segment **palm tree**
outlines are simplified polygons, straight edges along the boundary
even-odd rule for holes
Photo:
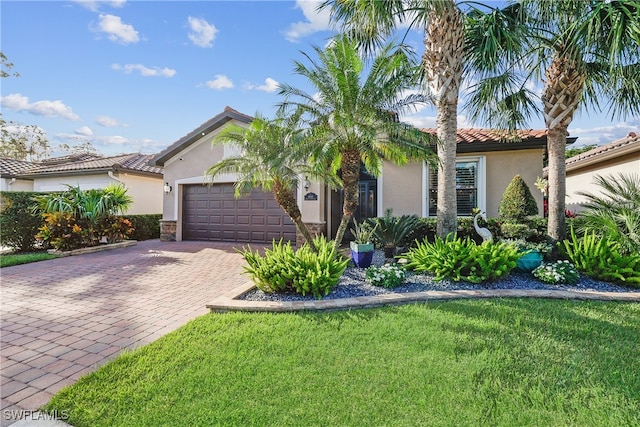
[[[380,174],[383,158],[401,165],[413,159],[425,160],[433,156],[427,143],[431,138],[399,120],[399,114],[424,99],[419,95],[402,96],[403,91],[415,88],[415,66],[410,59],[410,52],[403,46],[388,45],[381,48],[368,68],[358,53],[356,43],[346,36],[334,38],[325,50],[315,47],[317,60],[305,54],[311,65],[295,62],[295,73],[305,77],[315,90],[313,94],[288,85],[281,85],[280,94],[285,96],[285,100],[281,105],[282,109],[296,108],[305,113],[312,126],[316,148],[312,154],[312,162],[318,170],[327,169],[342,185],[344,197],[342,211],[343,215],[336,234],[335,245],[339,246],[350,221],[359,204],[358,182],[361,162],[369,173],[375,176]]]
[[[530,36],[521,40],[527,43],[524,55],[519,63],[524,71],[520,89],[530,78],[539,78],[543,76],[542,111],[547,131],[547,143],[549,174],[549,206],[548,235],[557,240],[563,240],[566,234],[565,215],[566,180],[565,155],[568,130],[574,115],[581,108],[589,107],[599,111],[605,106],[612,118],[640,114],[640,16],[640,4],[635,0],[590,1],[586,0],[523,0],[523,9],[529,21]],[[524,117],[539,109],[530,92],[522,90],[513,97],[518,100],[511,103],[512,111],[518,110]],[[489,89],[485,89],[485,94],[496,93]]]
[[[235,189],[236,198],[249,193],[252,189],[257,188],[273,192],[275,200],[289,216],[313,251],[317,252],[311,236],[304,222],[293,191],[298,184],[300,176],[312,174],[305,162],[310,152],[304,150],[304,130],[299,125],[300,114],[295,113],[287,117],[280,112],[272,121],[257,114],[248,127],[230,125],[224,128],[213,140],[213,144],[233,143],[241,150],[240,154],[226,158],[207,169],[206,174],[212,181],[218,174],[229,173],[237,174]]]
[[[428,96],[437,109],[436,127],[438,140],[437,150],[438,160],[437,235],[444,237],[457,230],[456,167],[456,141],[459,93],[464,77],[475,70],[465,66],[465,55],[472,50],[480,60],[467,63],[483,69],[496,64],[500,55],[507,53],[513,47],[519,48],[519,43],[513,43],[517,38],[517,21],[513,20],[519,9],[510,6],[502,10],[484,7],[487,13],[482,13],[478,7],[468,7],[465,13],[454,0],[327,0],[319,8],[331,7],[332,20],[340,23],[343,30],[356,39],[367,52],[371,52],[401,25],[425,31],[423,62],[423,74]],[[478,33],[491,42],[478,45],[469,44],[466,36],[468,24],[481,25]],[[476,14],[476,19],[468,20],[466,13]],[[509,128],[514,128],[519,124],[509,120]],[[516,115],[506,114],[507,119],[515,119]],[[485,15],[487,19],[477,19],[477,15]]]

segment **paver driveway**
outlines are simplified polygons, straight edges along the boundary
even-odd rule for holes
[[[117,355],[123,348],[133,348],[146,344],[183,325],[190,320],[207,312],[205,305],[217,296],[225,295],[248,280],[241,274],[243,259],[233,249],[234,245],[209,242],[162,242],[155,240],[139,242],[135,246],[5,268],[1,272],[1,377],[2,426],[11,424],[20,410],[34,410],[47,402],[53,394]]]

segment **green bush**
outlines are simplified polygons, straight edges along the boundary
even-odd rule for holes
[[[39,230],[44,224],[44,220],[39,212],[34,212],[33,208],[35,204],[34,198],[44,193],[26,192],[1,192],[0,197],[0,245],[14,249],[17,252],[26,252],[33,251],[37,242],[35,237]]]
[[[365,281],[374,286],[378,286],[390,289],[401,285],[404,281],[406,277],[406,272],[404,268],[397,264],[386,264],[382,266],[372,266],[367,269],[365,275]]]
[[[131,239],[140,241],[152,239],[156,239],[160,237],[160,221],[163,215],[159,214],[149,214],[145,215],[125,215],[124,217],[130,221],[135,231],[128,237]]]
[[[499,215],[502,220],[519,222],[523,220],[528,216],[538,215],[538,209],[537,204],[531,193],[529,188],[520,175],[516,175],[504,191],[502,199],[499,206]]]
[[[369,219],[374,228],[374,244],[379,248],[394,248],[400,245],[406,238],[409,234],[418,224],[420,220],[418,216],[412,215],[392,216],[392,209],[388,209],[383,217]]]
[[[532,272],[533,276],[543,282],[553,284],[574,284],[578,282],[580,277],[578,271],[575,266],[568,261],[564,260],[548,263],[544,263],[537,267]]]
[[[501,242],[488,241],[478,245],[468,237],[464,239],[458,237],[445,239],[437,237],[433,243],[425,241],[421,243],[404,255],[408,261],[407,267],[416,271],[433,273],[436,280],[450,279],[456,281],[464,280],[473,283],[479,283],[505,277],[515,268],[517,260],[522,256],[514,246]]]
[[[348,264],[349,260],[336,254],[333,243],[322,236],[317,236],[313,241],[319,253],[314,253],[306,243],[295,252],[291,246],[290,242],[284,243],[281,239],[278,243],[274,241],[271,249],[266,249],[264,256],[257,251],[253,251],[250,246],[239,251],[245,259],[248,265],[243,268],[259,289],[266,293],[283,292],[294,292],[304,295],[310,294],[317,298],[321,298],[329,293],[338,282]]]
[[[596,232],[586,233],[580,240],[572,229],[570,237],[563,242],[565,252],[570,259],[581,272],[595,279],[610,282],[614,282],[640,288],[640,254],[621,255],[619,243],[607,237],[600,237]]]

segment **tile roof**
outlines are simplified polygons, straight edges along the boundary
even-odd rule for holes
[[[634,149],[640,150],[640,135],[635,134],[634,132],[630,132],[626,137],[619,139],[607,144],[599,146],[590,150],[567,159],[566,162],[567,167],[575,165],[575,164],[584,163],[597,157],[603,157],[607,155],[619,152],[623,150]]]
[[[0,175],[4,177],[14,177],[26,171],[35,165],[34,163],[26,161],[12,159],[6,158],[0,158]]]
[[[53,158],[36,164],[32,164],[32,167],[22,172],[25,175],[54,174],[60,174],[83,171],[100,170],[119,170],[161,175],[163,171],[162,167],[154,166],[150,166],[149,161],[155,156],[136,153],[107,157],[101,157],[92,155],[70,156],[63,156],[59,158]]]
[[[457,130],[457,143],[484,143],[509,142],[512,140],[506,132],[494,129],[472,128],[462,128]],[[546,139],[547,135],[547,130],[537,130],[529,129],[527,130],[517,130],[517,136],[522,141],[539,140]],[[436,134],[437,132],[435,128],[424,128],[420,131],[431,134]]]

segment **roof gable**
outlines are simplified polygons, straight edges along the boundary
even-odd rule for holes
[[[626,153],[638,151],[640,154],[640,136],[631,131],[626,137],[616,140],[612,142],[595,148],[567,159],[565,162],[567,170],[574,169],[591,164],[603,161],[613,157],[618,157]]]
[[[215,116],[175,142],[158,154],[151,160],[150,164],[164,166],[167,161],[186,148],[198,141],[201,137],[210,133],[232,120],[236,120],[245,123],[250,123],[253,119],[253,117],[243,114],[228,106],[221,113]]]

